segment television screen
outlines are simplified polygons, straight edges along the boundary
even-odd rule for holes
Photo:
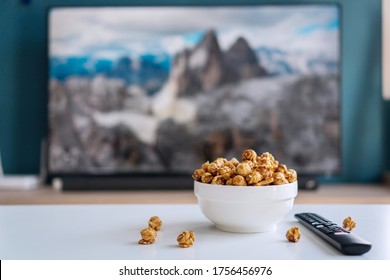
[[[268,151],[288,166],[306,174],[331,174],[340,170],[340,14],[338,5],[326,4],[322,5],[270,5],[223,7],[92,7],[52,8],[49,12],[49,98],[48,172],[60,174],[185,174],[190,173],[204,162],[218,157],[239,158],[243,149],[252,148],[259,153]]]

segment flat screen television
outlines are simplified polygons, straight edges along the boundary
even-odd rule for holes
[[[91,185],[92,190],[104,178],[110,178],[104,184],[112,188],[192,186],[191,173],[204,162],[218,157],[239,158],[241,151],[250,147],[260,153],[267,151],[302,175],[333,175],[341,170],[340,69],[340,7],[335,4],[314,5],[188,6],[184,7],[54,7],[48,11],[48,109],[47,170],[49,177],[98,179]],[[87,186],[87,180],[77,186]]]

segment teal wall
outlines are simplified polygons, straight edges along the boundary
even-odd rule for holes
[[[299,3],[340,3],[342,10],[342,129],[343,171],[342,175],[332,179],[322,178],[331,181],[360,182],[378,181],[385,167],[390,164],[384,160],[388,154],[383,143],[390,138],[383,133],[390,120],[390,106],[382,101],[381,94],[381,0],[309,1],[305,0],[289,1],[211,0],[207,1],[151,0],[122,1],[118,0],[69,0],[65,1],[31,0],[31,5],[23,5],[20,0],[0,0],[0,144],[5,172],[10,174],[39,173],[40,143],[46,132],[45,118],[46,110],[46,94],[45,90],[46,80],[46,8],[53,5],[149,5],[180,4],[184,5],[197,4],[212,4]]]

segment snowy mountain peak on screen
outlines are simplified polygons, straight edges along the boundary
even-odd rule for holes
[[[244,38],[240,37],[231,47],[227,52],[223,52],[220,47],[217,35],[215,31],[209,29],[205,34],[200,42],[192,49],[179,52],[175,57],[172,69],[171,78],[176,79],[178,88],[178,94],[181,96],[191,96],[197,93],[210,91],[222,85],[230,83],[234,83],[245,79],[262,76],[266,74],[265,70],[260,66],[255,53]]]
[[[278,75],[301,74],[306,75],[317,74],[321,75],[334,74],[338,74],[338,59],[321,53],[312,53],[300,51],[284,50],[278,48],[266,47],[265,46],[256,49],[256,53],[260,60],[263,67],[265,68],[269,75]]]
[[[247,41],[243,37],[239,37],[231,47],[230,47],[226,53],[226,60],[228,64],[231,68],[235,69],[241,79],[244,79],[266,75],[266,71],[260,65],[255,53],[252,49]]]

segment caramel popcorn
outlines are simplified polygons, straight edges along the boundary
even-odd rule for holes
[[[157,235],[155,230],[152,228],[145,228],[147,229],[143,229],[140,233],[142,238],[143,239],[139,240],[139,244],[147,245],[152,244],[155,242],[155,239]]]
[[[235,157],[228,161],[224,158],[218,158],[211,162],[207,161],[203,163],[200,169],[196,169],[192,175],[193,179],[197,181],[219,185],[250,186],[282,185],[294,182],[297,180],[297,174],[295,170],[286,168],[288,167],[284,164],[280,164],[270,153],[266,152],[258,156],[256,152],[251,149],[243,150],[242,156],[242,160],[240,163]]]
[[[233,178],[229,178],[225,183],[225,185],[233,185]]]
[[[287,172],[286,179],[287,179],[289,183],[291,183],[297,180],[297,175],[296,171],[292,169],[288,169]]]
[[[207,161],[203,163],[201,167],[201,169],[202,169],[206,172],[208,172],[208,166],[211,164],[209,163],[211,162]]]
[[[274,163],[268,159],[263,159],[259,161],[258,161],[256,165],[256,166],[263,167],[265,168],[274,170],[275,169],[274,167]]]
[[[215,163],[219,168],[223,166],[224,166],[225,162],[227,162],[227,160],[223,158],[218,158],[212,163]]]
[[[231,170],[235,169],[236,166],[231,161],[227,161],[224,165],[224,167],[227,167],[231,169]]]
[[[286,237],[288,241],[293,242],[298,242],[301,236],[301,233],[298,227],[291,227],[286,233]]]
[[[255,168],[256,164],[255,162],[248,160],[244,160],[240,163],[244,163],[250,166],[251,169]]]
[[[209,164],[208,168],[208,172],[214,175],[216,175],[217,174],[219,169],[220,169],[220,167],[217,163],[213,162]]]
[[[197,181],[201,181],[201,179],[202,175],[206,172],[202,169],[196,169],[193,174],[192,177],[193,179]]]
[[[247,175],[252,172],[252,169],[248,163],[242,163],[238,164],[236,168],[236,172],[237,174],[245,177]]]
[[[224,185],[225,181],[223,177],[224,176],[218,175],[214,177],[211,182],[213,184],[220,185]]]
[[[288,184],[289,183],[287,179],[283,178],[285,179],[277,180],[274,179],[273,182],[275,185],[281,185]]]
[[[350,216],[345,219],[344,218],[343,224],[343,228],[349,231],[350,231],[354,228],[356,227],[356,223]]]
[[[257,155],[257,154],[254,150],[250,149],[245,150],[242,154],[242,158],[243,162],[245,160],[256,161]]]
[[[232,169],[226,165],[225,165],[218,170],[218,174],[222,176],[225,180],[229,179],[231,176]]]
[[[177,238],[178,243],[181,248],[186,248],[190,247],[194,244],[195,240],[195,235],[193,231],[184,231],[184,232],[180,234]]]
[[[254,184],[254,186],[265,186],[270,185],[274,182],[274,178],[271,177]]]
[[[151,228],[155,230],[155,231],[159,231],[161,229],[162,223],[161,219],[157,216],[152,216],[154,217],[151,217],[148,223],[150,229]]]
[[[257,166],[255,168],[256,172],[257,171],[262,175],[263,179],[267,179],[272,177],[273,175],[273,168],[269,166],[261,165]]]
[[[287,179],[285,177],[284,173],[280,172],[277,172],[273,174],[274,182],[276,185],[280,185],[289,183]]]
[[[212,180],[214,176],[211,174],[207,172],[206,172],[202,175],[201,180],[201,182],[204,183],[211,183]]]
[[[229,162],[233,164],[235,166],[236,166],[240,163],[239,162],[236,158],[232,158]]]
[[[275,169],[279,166],[279,162],[276,160],[275,159],[270,153],[266,152],[261,155],[260,158],[257,158],[257,162],[261,162],[262,164],[266,163],[266,165],[268,165]]]
[[[266,153],[262,153],[260,157],[262,159],[267,159],[271,161],[271,162],[275,161],[274,157],[268,152],[264,152]]]
[[[247,183],[244,177],[240,175],[236,175],[232,180],[232,184],[236,186],[247,186]]]
[[[286,165],[282,164],[279,164],[276,170],[276,172],[281,172],[279,173],[287,174],[288,171]]]
[[[254,171],[252,172],[245,177],[245,178],[247,182],[247,184],[252,185],[253,185],[260,182],[262,180],[262,176],[258,171]]]

